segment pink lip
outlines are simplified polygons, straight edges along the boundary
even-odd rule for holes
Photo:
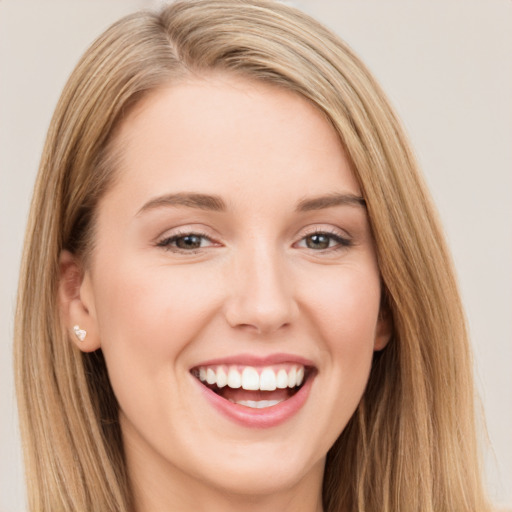
[[[314,366],[313,362],[302,357],[294,355],[282,353],[278,353],[267,356],[255,356],[251,354],[241,354],[234,356],[209,360],[200,363],[194,366],[196,367],[203,366],[226,365],[237,365],[258,367],[261,366],[267,366],[288,363],[300,364],[306,367],[312,367]]]
[[[245,427],[263,429],[277,426],[285,422],[299,412],[306,402],[309,395],[316,372],[312,372],[306,380],[302,387],[291,397],[276,405],[271,407],[260,409],[252,408],[230,402],[202,384],[198,379],[192,377],[197,384],[207,401],[219,412],[229,419]],[[216,362],[208,364],[221,364]],[[225,365],[225,359],[221,362]]]

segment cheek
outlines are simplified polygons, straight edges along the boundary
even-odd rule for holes
[[[162,367],[162,360],[171,366],[181,352],[200,329],[207,323],[215,312],[220,299],[213,283],[207,281],[208,273],[199,273],[183,266],[179,267],[138,265],[127,262],[119,265],[103,276],[103,286],[96,287],[98,294],[96,298],[99,329],[102,347],[109,364],[109,371],[115,372],[115,367],[123,368],[123,364],[133,372],[138,371],[150,374]]]
[[[338,406],[331,411],[337,418],[335,422],[346,423],[359,402],[367,382],[372,362],[380,304],[380,280],[376,266],[341,268],[336,278],[324,281],[323,285],[316,288],[317,292],[310,301],[309,315],[320,336],[320,348],[332,379],[326,385]]]
[[[185,267],[154,266],[119,261],[117,266],[109,268],[103,275],[102,286],[96,286],[98,293],[96,298],[101,346],[106,361],[110,381],[117,399],[125,416],[132,419],[143,416],[147,425],[159,426],[172,424],[172,408],[169,403],[169,398],[180,392],[186,367],[183,363],[182,353],[186,352],[186,348],[210,320],[218,302],[218,293],[213,282],[208,282],[208,274],[193,272]]]
[[[315,287],[310,287],[309,310],[328,345],[330,351],[347,351],[356,353],[362,351],[364,347],[369,345],[373,348],[380,305],[380,295],[381,295],[379,274],[375,265],[370,264],[362,266],[347,266],[339,269],[317,282]]]

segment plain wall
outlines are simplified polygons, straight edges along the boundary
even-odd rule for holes
[[[403,120],[436,201],[451,245],[472,335],[477,379],[487,416],[490,444],[486,457],[491,497],[498,503],[512,505],[512,113],[512,2],[508,0],[416,0],[304,0],[293,2],[331,27],[352,46],[376,75]],[[115,0],[0,0],[0,405],[0,512],[24,511],[23,473],[14,397],[12,365],[12,324],[20,255],[29,202],[45,134],[54,107],[66,79],[82,52],[103,29],[122,15],[141,7],[155,7],[159,1]]]

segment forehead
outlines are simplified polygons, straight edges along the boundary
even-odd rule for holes
[[[359,193],[359,187],[345,155],[337,134],[322,112],[300,95],[276,86],[225,74],[192,78],[152,92],[137,105],[122,123],[115,140],[120,154],[119,176],[115,188],[129,189],[133,199],[140,202],[145,197],[166,192],[194,191],[219,195],[255,194],[267,198],[275,196],[278,200],[311,194],[316,195],[331,191]]]

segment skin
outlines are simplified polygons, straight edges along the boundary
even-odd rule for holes
[[[218,74],[194,79],[153,92],[129,114],[116,137],[123,156],[115,183],[99,202],[95,246],[89,266],[83,270],[71,253],[62,253],[61,301],[64,320],[70,330],[77,323],[89,333],[83,342],[75,341],[82,351],[103,349],[112,385],[120,405],[120,418],[130,477],[133,483],[137,512],[162,511],[321,511],[321,486],[326,453],[352,416],[367,383],[373,352],[383,348],[389,339],[390,326],[380,311],[380,277],[365,208],[355,203],[297,211],[300,201],[336,193],[362,195],[336,134],[320,112],[298,95],[269,85]],[[275,427],[259,429],[241,425],[221,414],[205,400],[190,369],[203,361],[241,354],[268,355],[282,352],[312,360],[317,371],[306,403],[293,417]],[[222,211],[179,205],[156,204],[154,199],[166,194],[190,192],[219,196],[227,207]],[[199,232],[201,247],[193,250],[161,245],[172,236]],[[328,247],[311,244],[314,232],[323,232]],[[350,241],[347,247],[339,242],[339,237]]]

